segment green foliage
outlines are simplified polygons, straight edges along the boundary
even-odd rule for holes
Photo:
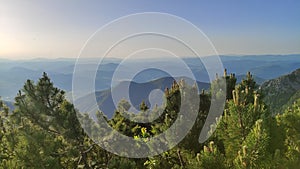
[[[195,163],[193,167],[202,169],[211,168],[225,169],[226,168],[226,164],[224,155],[217,149],[217,146],[215,146],[213,141],[212,140],[209,144],[209,146],[204,146],[203,151],[202,149],[201,153],[197,154],[197,162],[195,166]]]
[[[227,71],[225,68],[224,72],[224,76],[226,80],[226,94],[227,92],[226,97],[228,99],[233,99],[232,91],[235,89],[237,78],[236,80],[235,74],[230,74],[228,77],[227,72]]]
[[[291,108],[296,101],[297,103],[297,101],[300,97],[300,90],[296,92],[288,99],[286,99],[287,103],[286,101],[286,104],[285,104],[279,109],[281,113],[285,112],[285,110],[289,108],[290,106]]]
[[[152,111],[143,101],[140,105],[140,113],[136,114],[128,112],[130,105],[125,99],[120,102],[113,118],[107,119],[102,112],[96,112],[96,118],[104,118],[111,127],[123,134],[132,137],[142,142],[147,142],[149,138],[165,131],[178,119],[185,121],[185,117],[178,116],[181,106],[186,106],[185,111],[198,110],[198,116],[193,127],[182,141],[172,149],[157,156],[140,159],[131,159],[117,156],[106,151],[93,142],[84,132],[81,125],[95,138],[110,140],[102,137],[101,133],[103,125],[96,122],[87,114],[77,112],[72,104],[66,100],[64,91],[55,87],[46,73],[35,83],[29,79],[15,98],[15,110],[10,113],[8,108],[0,100],[0,168],[125,168],[148,168],[152,169],[169,168],[204,168],[218,168],[296,168],[300,165],[300,99],[276,117],[271,115],[267,108],[262,101],[262,97],[250,72],[240,84],[236,84],[236,79],[234,74],[227,75],[226,69],[223,77],[219,77],[212,83],[210,92],[203,91],[199,94],[200,100],[199,107],[193,107],[193,104],[182,105],[181,96],[192,93],[197,94],[195,87],[187,85],[183,80],[179,83],[174,82],[171,88],[167,88],[165,92],[165,103],[160,107],[156,106]],[[210,106],[211,98],[216,100],[226,94],[226,103],[223,116],[218,121],[217,129],[211,138],[203,144],[198,143],[199,134],[207,117]],[[156,117],[160,115],[152,123],[139,123],[129,120],[133,118],[137,121],[147,117]],[[226,82],[226,93],[220,89]],[[112,140],[111,146],[117,146]],[[176,132],[180,132],[181,128],[178,128]],[[148,150],[153,147],[144,147]]]
[[[9,118],[9,109],[0,99],[0,168],[17,168],[19,162],[15,159],[14,148],[15,150],[16,142],[14,136],[16,133],[16,129],[11,122]]]
[[[140,110],[144,112],[148,110],[149,108],[143,100],[142,103],[140,105]]]
[[[37,84],[29,80],[25,83],[23,90],[19,92],[15,100],[16,109],[11,118],[14,122],[20,126],[18,130],[18,138],[19,140],[16,152],[23,166],[38,168],[50,167],[55,168],[60,168],[64,167],[64,163],[66,162],[72,166],[76,166],[76,161],[71,160],[79,155],[79,151],[73,148],[78,146],[78,140],[83,140],[83,134],[76,116],[76,112],[73,106],[64,99],[64,92],[54,87],[48,76],[44,73],[42,78],[40,78]]]
[[[267,149],[269,141],[269,136],[265,126],[264,128],[264,126],[263,121],[264,120],[261,119],[257,120],[251,131],[247,136],[246,140],[241,144],[243,145],[242,150],[238,150],[238,155],[234,161],[237,168],[266,168],[269,159]]]
[[[300,166],[300,99],[298,99],[293,105],[292,107],[286,109],[286,110],[282,115],[278,115],[277,117],[278,123],[284,127],[286,136],[285,139],[285,144],[286,150],[284,156],[286,159],[286,163],[289,168],[296,168]]]

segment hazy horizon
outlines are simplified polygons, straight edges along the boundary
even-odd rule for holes
[[[26,57],[22,58],[22,57],[17,58],[13,58],[3,57],[0,56],[0,60],[19,61],[25,61],[38,60],[36,61],[43,60],[75,60],[79,57],[50,57],[52,58],[44,57]],[[278,54],[271,54],[265,53],[267,54],[219,54],[219,56],[223,56],[238,57],[246,57],[250,56],[254,57],[267,56],[284,56],[299,55],[300,57],[300,53],[296,53]],[[157,56],[153,57],[141,58],[137,58],[137,60],[147,60],[151,59],[158,60],[162,60],[160,59],[166,60],[166,58]],[[122,60],[123,57],[119,56],[121,57],[115,56],[117,57],[109,57],[104,59],[114,60],[118,60],[118,61]],[[194,58],[199,58],[195,56],[181,56],[181,58],[185,59]],[[84,59],[90,60],[99,59],[102,57],[98,56],[100,57],[88,57]],[[209,57],[214,55],[209,55],[207,56],[200,56],[203,57]]]
[[[278,54],[300,54],[300,13],[298,9],[300,8],[300,2],[295,0],[287,1],[261,1],[257,0],[249,2],[236,2],[232,3],[220,1],[217,2],[213,1],[190,1],[189,3],[178,1],[132,1],[125,3],[121,1],[99,1],[91,3],[87,3],[83,1],[70,2],[52,1],[23,1],[12,0],[10,1],[0,1],[0,58],[12,59],[17,60],[21,59],[44,58],[76,58],[87,40],[94,33],[101,27],[110,22],[118,18],[135,13],[148,12],[153,12],[166,13],[180,17],[192,23],[204,32],[211,41],[220,55],[249,55]],[[181,30],[187,39],[193,38],[187,31]],[[116,54],[122,56],[124,50],[132,48],[132,46],[127,46]],[[121,29],[130,29],[136,25],[129,25]],[[109,37],[114,35],[117,30],[111,30]],[[141,21],[141,24],[148,21]]]

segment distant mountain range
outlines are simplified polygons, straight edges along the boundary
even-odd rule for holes
[[[137,110],[139,110],[139,106],[143,100],[149,107],[154,106],[155,105],[151,105],[149,98],[153,90],[160,90],[162,95],[158,94],[154,101],[158,101],[153,103],[160,105],[162,101],[164,92],[166,88],[170,88],[175,80],[178,84],[181,79],[184,79],[185,83],[190,84],[188,85],[193,85],[193,80],[183,77],[171,78],[173,77],[164,77],[159,79],[148,82],[142,83],[138,83],[134,82],[124,81],[120,83],[114,88],[101,91],[97,91],[86,96],[78,99],[75,101],[78,109],[82,112],[88,112],[98,108],[97,105],[93,105],[92,99],[96,96],[96,100],[100,110],[105,113],[106,116],[110,118],[114,113],[117,108],[118,103],[123,99],[125,99],[130,102],[133,107]],[[197,85],[200,92],[203,89],[207,90],[211,84],[202,82],[197,82]],[[126,92],[128,95],[126,96]]]
[[[58,59],[40,59],[24,60],[14,60],[0,59],[0,95],[2,99],[10,101],[14,99],[18,90],[22,88],[25,81],[28,79],[36,80],[41,77],[43,72],[47,72],[54,84],[58,87],[68,92],[72,91],[72,78],[75,65],[76,59],[66,59],[62,58]],[[257,55],[235,56],[220,56],[222,63],[230,72],[234,72],[239,81],[244,77],[246,72],[249,71],[253,74],[256,81],[260,84],[267,80],[269,80],[286,74],[300,67],[300,54],[296,54],[294,55]],[[108,89],[111,87],[111,79],[114,72],[118,66],[126,66],[123,73],[122,71],[120,76],[130,73],[133,67],[142,62],[146,62],[154,66],[160,64],[165,64],[167,69],[168,67],[178,74],[182,72],[182,67],[178,66],[172,60],[162,59],[143,59],[130,62],[126,65],[118,65],[122,61],[119,59],[106,59],[99,65],[95,81],[96,87],[95,91],[100,91]],[[197,81],[207,83],[210,81],[205,68],[199,59],[200,58],[183,58],[184,61],[192,71]],[[171,76],[163,71],[159,71],[156,69],[148,69],[137,75],[132,81],[139,83],[149,82],[157,79]],[[91,66],[97,64],[99,60],[91,57],[85,64],[81,65],[82,71],[79,75],[83,78],[82,83],[84,84],[87,77],[86,75],[92,73]],[[120,83],[129,79],[118,79]]]
[[[116,106],[121,99],[123,94],[126,92],[129,92],[129,98],[124,98],[129,101],[137,110],[139,105],[143,101],[145,101],[147,105],[151,106],[148,97],[150,93],[153,89],[158,89],[162,91],[167,87],[171,86],[174,80],[173,78],[169,77],[166,77],[144,83],[140,83],[124,81],[111,90],[110,89],[101,91],[97,91],[95,94],[91,94],[77,100],[77,103],[79,103],[79,109],[83,112],[87,112],[96,108],[98,108],[106,114],[110,119],[117,108]],[[292,105],[294,101],[300,98],[300,68],[291,73],[279,77],[274,79],[269,80],[265,82],[260,86],[263,93],[264,102],[268,105],[269,109],[273,114],[282,113],[287,107]],[[209,83],[199,82],[198,83],[199,92],[202,89],[208,89],[210,85]],[[119,98],[114,104],[112,97],[112,92],[116,92],[115,93],[120,96],[116,96]],[[95,98],[96,96],[97,105],[92,105],[89,99]],[[245,77],[244,75],[242,75],[237,77],[238,81]],[[254,77],[256,81],[261,79]],[[176,78],[176,82],[177,81],[182,78]]]
[[[236,73],[238,83],[246,76],[243,74],[249,70],[254,74],[253,76],[257,83],[261,84],[261,88],[264,96],[264,102],[270,107],[270,111],[274,114],[283,112],[287,107],[292,105],[294,101],[300,98],[300,55],[286,55],[282,56],[222,56],[221,58],[225,67],[231,72]],[[102,65],[100,65],[96,79],[96,92],[79,99],[77,101],[80,105],[81,112],[87,111],[92,108],[100,108],[110,118],[116,109],[116,105],[124,92],[129,92],[129,100],[137,110],[139,105],[144,100],[147,105],[151,106],[150,101],[148,97],[153,89],[158,89],[163,92],[166,87],[170,87],[175,79],[165,72],[154,69],[148,69],[137,75],[132,81],[120,80],[120,83],[115,86],[111,89],[111,78],[115,70],[118,66],[117,60],[113,60],[113,62],[107,61]],[[0,96],[11,109],[13,109],[13,99],[19,89],[21,89],[26,79],[30,79],[37,80],[41,75],[43,71],[46,71],[56,86],[67,91],[69,98],[71,98],[72,74],[74,67],[74,60],[70,59],[48,60],[40,60],[18,61],[0,60]],[[208,76],[199,65],[196,59],[190,58],[185,58],[186,63],[189,65],[195,74],[202,74],[202,77]],[[199,89],[208,89],[210,84],[206,82],[201,82],[197,79],[203,79],[195,75]],[[97,105],[91,105],[87,98],[96,96]],[[112,102],[112,92],[120,95],[116,103]],[[84,65],[85,73],[90,72],[90,64]],[[177,81],[183,77],[176,77]]]

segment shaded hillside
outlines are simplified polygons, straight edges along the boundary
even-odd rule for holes
[[[87,112],[96,108],[98,108],[89,101],[96,96],[97,104],[98,102],[99,109],[105,113],[107,117],[111,118],[116,108],[115,104],[117,105],[120,100],[124,98],[123,96],[125,92],[129,93],[129,100],[133,106],[137,109],[143,100],[149,106],[151,106],[148,97],[152,90],[158,89],[164,91],[166,87],[170,87],[174,81],[174,78],[170,77],[165,77],[159,79],[144,83],[140,83],[125,81],[122,82],[112,89],[112,92],[110,89],[101,91],[97,91],[94,96],[94,94],[90,94],[75,101],[77,103],[79,103],[78,109],[82,112]],[[200,90],[204,89],[208,89],[210,85],[207,83],[197,82],[198,87]],[[114,105],[112,93],[114,93],[117,96],[114,98],[118,98]],[[186,83],[191,84],[191,79],[184,78]],[[177,83],[178,81],[183,78],[176,78]]]
[[[294,94],[292,95],[285,105],[282,106],[280,110],[282,112],[284,112],[287,108],[292,107],[295,102],[297,102],[297,101],[300,97],[300,90],[299,90]]]
[[[264,98],[265,103],[270,107],[270,111],[274,114],[278,113],[282,110],[282,106],[283,106],[289,102],[294,102],[290,99],[297,99],[299,95],[295,95],[300,89],[300,69],[297,69],[291,73],[272,80],[270,80],[262,84],[261,88],[263,93],[265,97]],[[294,94],[295,96],[293,97]]]

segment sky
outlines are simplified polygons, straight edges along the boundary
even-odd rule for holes
[[[196,0],[185,1],[173,0],[153,0],[149,1],[143,0],[114,0],[86,1],[80,0],[71,1],[49,0],[40,1],[36,0],[29,0],[25,1],[21,0],[0,0],[0,58],[17,59],[42,58],[58,58],[77,57],[83,46],[92,34],[96,32],[99,28],[112,21],[120,17],[135,13],[148,12],[159,12],[172,14],[185,19],[195,25],[205,33],[215,47],[219,54],[251,55],[252,54],[293,54],[300,53],[300,1],[296,0],[253,0],[249,1],[231,0],[212,0],[208,1]],[[188,33],[183,30],[181,32],[189,38],[193,38]],[[122,49],[117,55],[122,56]]]

